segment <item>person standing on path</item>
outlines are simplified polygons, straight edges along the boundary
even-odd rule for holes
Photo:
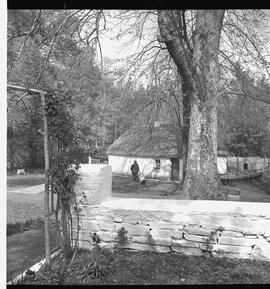
[[[134,160],[134,162],[131,167],[130,169],[131,169],[132,174],[134,181],[139,181],[139,177],[138,175],[139,171],[139,167],[136,160]]]

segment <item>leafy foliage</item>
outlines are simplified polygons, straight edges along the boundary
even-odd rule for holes
[[[102,248],[100,244],[101,242],[100,237],[95,233],[90,237],[92,237],[92,241],[94,245],[94,249],[92,250],[91,255],[90,261],[87,266],[83,266],[83,273],[85,276],[84,278],[90,275],[92,279],[96,278],[98,278],[101,276],[105,276],[108,272],[109,266],[111,262],[112,261],[111,256],[112,255],[110,250],[106,248]]]
[[[118,243],[119,247],[121,247],[127,244],[128,240],[127,233],[129,232],[123,227],[122,227],[118,229],[117,233],[118,235],[117,234]]]
[[[78,234],[76,240],[73,233],[74,229],[79,231],[80,229],[79,225],[73,224],[73,219],[72,215],[74,204],[76,208],[77,206],[76,193],[74,187],[75,183],[78,178],[78,174],[76,172],[79,166],[71,167],[71,165],[64,163],[59,163],[61,164],[51,171],[51,181],[52,193],[57,195],[57,203],[55,212],[56,222],[56,227],[59,235],[64,257],[68,260],[72,258],[72,257],[76,252],[78,240]],[[75,217],[79,218],[79,212],[77,209]]]
[[[9,236],[26,231],[30,230],[31,229],[38,229],[42,228],[44,223],[42,219],[40,218],[35,219],[37,220],[28,220],[24,222],[8,223],[7,226],[7,236]]]
[[[259,156],[263,157],[269,155],[269,149],[270,149],[268,140],[270,136],[270,117],[269,119],[270,106],[264,103],[246,96],[244,95],[230,95],[219,100],[219,145],[227,149],[237,156]],[[248,82],[249,88],[245,88],[250,91],[251,89],[257,91],[257,94],[261,93],[261,96],[265,96],[270,91],[268,82],[263,77],[256,80],[252,79],[246,72],[238,72],[238,78],[243,79],[242,82]],[[236,81],[232,81],[233,87],[238,85]]]

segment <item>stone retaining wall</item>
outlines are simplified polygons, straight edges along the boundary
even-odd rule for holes
[[[106,179],[107,185],[105,185],[106,194],[98,190],[96,191],[85,185],[86,178],[80,185],[84,184],[84,190],[86,197],[82,206],[81,219],[81,229],[79,237],[80,247],[91,249],[91,234],[96,233],[100,236],[103,246],[112,247],[119,245],[119,230],[125,227],[127,242],[121,247],[133,250],[147,250],[165,253],[174,252],[189,255],[211,255],[219,257],[258,259],[270,261],[270,203],[250,203],[223,201],[201,201],[179,200],[153,199],[118,198],[108,197],[109,186],[107,179],[110,169],[104,168],[98,180]],[[101,181],[96,188],[102,189]],[[101,195],[95,198],[95,192]],[[82,190],[82,186],[78,186]]]

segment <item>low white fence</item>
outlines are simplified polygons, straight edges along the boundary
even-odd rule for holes
[[[228,171],[251,171],[258,172],[269,171],[270,169],[270,160],[269,158],[249,157],[245,158],[239,157],[228,157],[227,163],[228,165]]]
[[[97,158],[91,158],[89,155],[89,159],[88,163],[91,164],[108,164],[108,161],[103,159]]]

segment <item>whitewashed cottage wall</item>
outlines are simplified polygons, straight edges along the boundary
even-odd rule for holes
[[[150,178],[157,179],[170,180],[172,171],[172,164],[171,159],[167,158],[162,158],[156,157],[158,158],[148,157],[132,157],[113,155],[108,155],[108,161],[112,168],[112,172],[114,173],[127,175],[131,175],[130,168],[135,159],[137,161],[141,171],[145,177]],[[227,173],[227,157],[217,157],[217,166],[219,174],[223,174]],[[160,159],[160,170],[154,170],[155,163],[155,159]]]
[[[244,164],[247,163],[248,165],[248,170],[256,170],[267,169],[269,165],[270,161],[270,159],[269,158],[251,157],[244,158],[238,157],[238,164],[239,170],[244,170]],[[237,169],[237,157],[228,157],[228,168],[231,169]]]
[[[158,170],[154,170],[155,162],[155,158],[148,157],[131,157],[121,156],[109,155],[108,157],[109,163],[112,167],[112,172],[115,173],[127,175],[131,175],[131,173],[130,168],[134,161],[135,160],[136,160],[139,166],[141,172],[145,177],[152,178],[162,179],[166,180],[170,180],[171,178],[171,168],[172,164],[170,159],[166,158],[161,158],[157,157],[156,159],[160,159],[160,169]]]

